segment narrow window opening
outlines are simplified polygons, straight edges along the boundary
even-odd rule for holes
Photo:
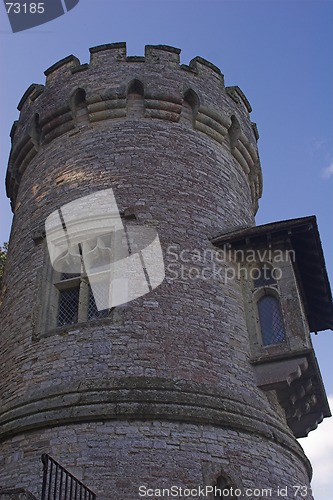
[[[74,324],[78,322],[79,296],[79,286],[67,289],[60,290],[59,295],[59,306],[57,326],[62,326]]]
[[[183,101],[181,114],[180,118],[180,122],[190,122],[194,126],[196,117],[199,107],[199,99],[196,93],[191,89],[190,89],[185,92]]]
[[[234,495],[235,488],[232,487],[229,482],[224,476],[220,476],[217,480],[214,489],[214,500],[226,500],[224,499],[232,500],[236,500],[238,497]]]
[[[266,346],[283,343],[286,339],[286,335],[280,303],[278,299],[272,295],[265,295],[259,299],[257,304],[258,308],[260,326],[263,345]]]
[[[87,319],[90,320],[107,317],[109,315],[109,311],[108,309],[98,310],[96,304],[95,300],[94,295],[90,286],[89,287],[88,306],[88,310]],[[94,285],[94,290],[95,296],[97,292],[97,294],[104,295],[109,292],[105,289],[105,285],[106,284],[102,283],[98,286]]]
[[[89,114],[86,101],[86,93],[84,89],[78,88],[74,93],[71,98],[71,106],[76,127],[81,127],[89,123]]]
[[[56,326],[60,327],[70,325],[95,319],[104,318],[109,316],[110,308],[98,310],[95,299],[101,304],[108,304],[110,290],[109,273],[103,274],[100,269],[109,266],[112,249],[112,237],[108,234],[82,243],[84,244],[86,255],[86,261],[98,263],[96,274],[89,277],[95,277],[92,291],[83,263],[81,253],[73,250],[59,257],[58,264],[60,267],[62,261],[64,266],[69,265],[81,271],[74,273],[56,273],[54,284],[57,294],[58,299],[57,304],[57,315]]]
[[[98,310],[96,304],[94,295],[90,286],[87,281],[86,277],[83,272],[81,275],[62,275],[61,281],[55,284],[59,292],[57,324],[58,327],[70,325],[85,321],[109,317],[110,309]],[[94,294],[98,293],[102,295],[108,293],[105,283],[101,282],[100,286],[94,284]]]
[[[39,123],[40,118],[38,113],[36,113],[33,118],[32,123],[30,129],[30,136],[33,143],[36,149],[37,149],[38,151],[41,140],[41,130],[40,121]]]
[[[240,137],[241,133],[241,127],[239,122],[235,115],[231,115],[231,124],[228,130],[230,145],[231,149],[235,148],[237,142]]]
[[[127,94],[127,103],[126,101],[127,109],[127,117],[132,119],[141,118],[143,117],[145,112],[144,93],[144,87],[141,81],[135,79],[129,84]]]

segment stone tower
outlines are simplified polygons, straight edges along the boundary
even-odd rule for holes
[[[0,491],[4,497],[20,487],[40,499],[42,484],[41,453],[49,454],[94,491],[100,500],[142,498],[147,490],[175,486],[193,489],[218,486],[232,489],[230,496],[207,490],[207,498],[236,498],[235,490],[270,489],[275,499],[279,488],[288,487],[287,498],[295,498],[294,486],[302,486],[310,500],[311,467],[295,437],[304,436],[330,413],[309,333],[333,327],[332,299],[314,216],[256,227],[254,219],[262,189],[261,172],[257,149],[258,130],[249,117],[251,106],[239,87],[225,87],[222,73],[211,63],[197,56],[188,65],[180,65],[178,49],[166,46],[146,46],[144,57],[127,57],[125,44],[118,43],[91,48],[89,65],[70,55],[46,70],[46,85],[31,84],[18,105],[20,117],[11,130],[12,146],[7,176],[7,190],[14,214],[1,308],[0,419]],[[154,229],[158,233],[164,257],[165,278],[162,284],[142,297],[107,310],[98,311],[85,274],[59,276],[52,267],[45,239],[45,221],[51,214],[72,201],[112,188],[124,225]],[[190,498],[204,498],[202,492],[193,491]]]

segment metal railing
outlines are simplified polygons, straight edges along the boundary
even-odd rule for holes
[[[43,480],[41,500],[96,500],[96,494],[51,457],[46,454],[42,454],[43,472]]]

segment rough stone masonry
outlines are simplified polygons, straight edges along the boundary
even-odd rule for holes
[[[155,489],[176,486],[187,488],[220,484],[244,490],[272,488],[272,498],[278,498],[279,487],[288,489],[286,498],[295,498],[293,487],[299,485],[307,489],[305,498],[310,499],[310,465],[287,422],[286,413],[275,389],[259,387],[241,278],[228,281],[175,278],[167,273],[164,282],[149,294],[111,310],[106,317],[59,326],[56,321],[59,291],[54,285],[45,241],[44,220],[62,205],[102,189],[112,188],[124,221],[157,229],[166,260],[170,246],[190,253],[217,249],[211,241],[215,236],[242,228],[252,228],[262,188],[261,170],[257,149],[258,131],[250,119],[251,106],[239,87],[225,87],[222,73],[211,63],[197,56],[188,65],[180,65],[180,50],[169,46],[145,46],[145,57],[127,57],[125,44],[118,43],[91,48],[89,65],[70,55],[46,70],[46,84],[31,84],[19,104],[20,117],[11,130],[12,146],[7,176],[7,189],[14,215],[1,309],[0,418],[0,490],[3,500],[20,487],[40,499],[42,483],[41,453],[49,454],[94,491],[99,500],[139,498],[139,486]],[[307,334],[297,340],[297,349],[312,350]],[[307,321],[301,310],[294,330]],[[247,498],[265,498],[265,494],[248,493]],[[290,270],[290,278],[296,291],[295,278]],[[221,264],[226,267],[236,265],[227,261]],[[284,344],[283,356],[289,357]]]

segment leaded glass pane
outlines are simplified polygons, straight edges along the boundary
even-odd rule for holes
[[[285,341],[285,331],[283,321],[282,314],[280,306],[278,299],[270,295],[266,295],[258,301],[258,308],[259,316],[263,345],[279,344]]]
[[[88,316],[87,314],[88,320],[90,320],[100,318],[107,317],[109,313],[109,309],[100,310],[100,311],[97,309],[96,304],[93,293],[91,287],[89,287],[88,310]],[[101,282],[101,284],[99,285],[95,283],[94,286],[94,293],[97,294],[101,294],[102,297],[105,293],[108,293],[108,285],[107,288],[105,282]]]
[[[61,277],[61,281],[62,281],[66,280],[80,277],[82,275],[79,273],[62,273]]]
[[[78,319],[79,295],[79,287],[64,289],[59,291],[60,296],[59,299],[58,326],[68,325],[77,323]]]

